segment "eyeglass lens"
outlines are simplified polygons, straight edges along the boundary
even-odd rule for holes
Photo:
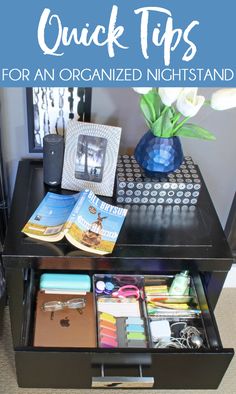
[[[75,309],[80,309],[85,308],[86,304],[85,299],[80,298],[76,299],[76,298],[64,302],[58,301],[51,301],[47,302],[42,305],[42,310],[46,312],[51,312],[66,309],[64,308]]]

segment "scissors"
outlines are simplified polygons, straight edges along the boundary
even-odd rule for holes
[[[139,299],[140,295],[140,291],[138,287],[134,285],[126,285],[121,287],[116,291],[112,293],[113,298],[114,297],[123,298],[132,297],[130,296],[137,298],[135,299]]]

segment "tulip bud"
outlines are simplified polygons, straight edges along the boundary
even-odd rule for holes
[[[147,88],[143,87],[145,88],[139,87],[141,88],[133,88],[133,89],[136,93],[144,95],[148,93],[153,89],[148,87]]]
[[[178,98],[176,106],[179,112],[185,117],[194,117],[198,112],[203,105],[205,101],[205,97],[203,96],[198,96],[197,94],[198,88],[184,88]]]
[[[211,100],[211,107],[215,110],[225,110],[236,107],[236,88],[227,88],[225,89],[220,89],[213,93]]]
[[[171,106],[177,99],[183,88],[159,88],[158,92],[163,104],[167,106]]]

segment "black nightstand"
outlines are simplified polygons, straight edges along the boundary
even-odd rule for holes
[[[21,230],[44,196],[49,189],[43,184],[42,161],[26,159],[20,162],[17,177],[3,259],[6,271],[13,340],[16,358],[16,369],[19,386],[26,387],[90,388],[105,366],[107,375],[132,376],[138,375],[142,366],[142,377],[139,376],[136,387],[147,387],[152,377],[154,389],[190,389],[199,388],[210,389],[217,388],[233,356],[233,349],[223,349],[213,312],[232,262],[230,249],[211,200],[203,180],[201,195],[197,207],[185,208],[139,206],[131,206],[113,254],[103,257],[87,253],[76,249],[65,240],[53,244],[37,241],[26,237]],[[210,344],[208,349],[199,350],[153,349],[121,349],[117,350],[61,348],[33,348],[32,343],[34,316],[35,296],[38,274],[44,272],[60,271],[66,272],[103,273],[152,274],[174,274],[183,270],[189,270],[197,292],[203,320]],[[106,387],[106,378],[102,377],[101,381]],[[53,189],[59,193],[70,193],[65,191]],[[121,387],[118,382],[110,387]]]

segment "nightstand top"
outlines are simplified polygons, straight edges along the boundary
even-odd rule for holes
[[[232,258],[228,244],[205,184],[202,179],[202,189],[198,204],[195,208],[174,210],[171,206],[156,207],[144,206],[130,206],[125,222],[122,228],[113,253],[102,258],[104,261],[115,260],[149,260],[153,261],[186,260],[201,261],[210,264],[213,259],[216,268],[230,269]],[[19,164],[8,229],[3,255],[6,263],[9,257],[32,258],[47,258],[60,257],[74,259],[101,259],[101,256],[90,254],[77,249],[64,239],[56,243],[50,243],[34,240],[24,235],[21,231],[39,204],[49,188],[43,182],[42,160],[23,159]],[[58,193],[72,193],[58,189],[49,189]],[[100,198],[113,203],[112,199]]]

